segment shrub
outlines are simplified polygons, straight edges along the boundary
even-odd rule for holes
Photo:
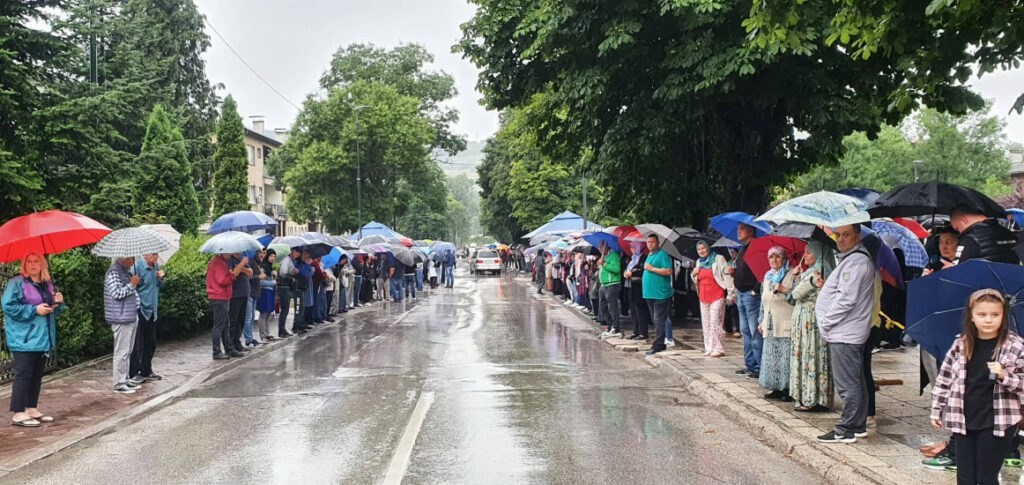
[[[180,242],[180,249],[164,267],[166,274],[161,291],[159,312],[161,321],[161,333],[169,337],[180,338],[194,334],[198,331],[212,326],[211,312],[206,297],[206,269],[212,255],[199,253],[199,247],[209,238],[205,236],[183,235]]]

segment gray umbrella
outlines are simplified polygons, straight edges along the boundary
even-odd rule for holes
[[[378,235],[370,235],[366,236],[359,240],[358,245],[360,247],[364,247],[369,246],[375,244],[387,244],[388,242],[386,238],[382,236]]]
[[[681,253],[676,246],[675,243],[681,236],[678,232],[663,225],[659,224],[641,224],[636,226],[637,230],[646,236],[653,234],[657,235],[661,240],[661,248],[673,258],[682,261],[693,261]]]
[[[174,248],[174,244],[153,230],[135,227],[121,229],[111,232],[101,239],[93,249],[92,253],[98,256],[116,258],[142,256],[148,254],[160,253]]]
[[[400,246],[393,246],[390,248],[392,253],[397,260],[406,265],[411,266],[416,264],[416,258],[414,251],[399,245]]]

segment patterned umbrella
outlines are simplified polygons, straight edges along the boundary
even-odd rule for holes
[[[799,222],[830,227],[836,227],[866,222],[871,219],[866,209],[866,204],[857,198],[837,193],[825,191],[821,191],[794,198],[779,204],[754,220],[761,221],[768,221],[777,223],[788,222]]]
[[[180,248],[180,244],[181,234],[169,224],[153,224],[151,225],[142,225],[141,228],[148,229],[159,234],[173,244],[172,248],[158,253],[158,262],[161,264],[166,264]]]
[[[204,243],[200,248],[200,252],[210,254],[224,254],[243,253],[258,250],[263,247],[257,239],[251,235],[242,232],[234,231],[229,231],[217,234]]]
[[[924,246],[908,228],[894,222],[880,220],[872,221],[872,228],[882,239],[888,245],[892,248],[900,248],[904,253],[906,264],[912,267],[923,268],[927,266],[929,259],[927,252]]]
[[[147,254],[160,253],[174,248],[174,244],[156,232],[150,229],[136,227],[116,230],[105,236],[92,250],[92,254],[97,256],[114,258],[131,257],[139,257]]]

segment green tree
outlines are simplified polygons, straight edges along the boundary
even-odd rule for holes
[[[677,224],[695,224],[724,209],[760,211],[768,201],[768,189],[813,166],[839,160],[845,135],[860,130],[873,137],[882,123],[897,124],[914,106],[890,106],[915,68],[885,58],[859,60],[838,49],[816,49],[810,52],[773,51],[752,46],[740,25],[750,14],[750,2],[716,0],[596,3],[579,0],[538,0],[514,5],[501,0],[476,0],[477,15],[463,26],[463,38],[456,49],[482,69],[477,84],[490,108],[505,109],[539,103],[535,126],[541,151],[566,164],[583,164],[605,190],[608,215]],[[925,99],[937,109],[954,111],[977,105],[976,98],[958,89],[937,91]],[[933,74],[954,84],[960,74],[936,67]]]
[[[213,212],[216,217],[234,211],[251,209],[248,200],[248,166],[244,136],[244,127],[234,99],[230,95],[225,98],[222,108],[221,118],[217,125],[216,140],[216,150],[213,156],[215,168],[213,179]]]
[[[820,190],[836,190],[848,187],[862,187],[882,191],[911,182],[916,178],[922,181],[939,180],[962,185],[981,190],[994,197],[1007,196],[1012,190],[1007,184],[1010,163],[1006,155],[1008,144],[1002,119],[990,115],[988,108],[962,116],[955,116],[926,109],[905,120],[899,127],[884,125],[875,140],[871,140],[862,132],[853,133],[844,139],[845,154],[838,164],[821,165],[795,177],[791,183],[776,193],[780,199]]]
[[[813,57],[824,51],[831,51],[862,62],[864,69],[880,69],[881,75],[891,75],[896,84],[890,92],[887,103],[878,107],[890,113],[907,115],[921,104],[959,114],[982,107],[984,101],[964,84],[972,75],[988,73],[997,68],[1019,67],[1024,54],[1020,46],[1024,43],[1024,11],[1019,2],[996,2],[933,0],[926,2],[910,0],[787,0],[768,2],[753,2],[748,18],[743,23],[749,33],[749,43],[756,49],[775,55],[797,54]]]
[[[294,125],[289,141],[271,158],[272,167],[290,189],[287,204],[290,214],[299,221],[321,221],[328,230],[338,232],[351,229],[372,219],[395,224],[409,211],[411,198],[420,198],[437,213],[444,210],[444,188],[440,170],[428,158],[428,147],[435,134],[428,119],[420,115],[418,98],[399,94],[393,86],[375,82],[357,81],[344,87],[332,89],[326,99],[308,98]],[[363,220],[359,221],[355,202],[357,142],[362,179]],[[357,132],[354,109],[360,105],[373,107],[360,111]],[[339,196],[339,189],[347,195]]]
[[[37,151],[30,137],[36,124],[35,111],[52,104],[54,96],[47,88],[56,76],[54,61],[67,50],[67,46],[53,33],[29,27],[30,23],[48,21],[47,11],[61,5],[59,0],[46,1],[8,1],[0,3],[0,219],[5,220],[31,211],[35,207],[43,181],[37,161]]]
[[[377,47],[371,44],[354,44],[338,49],[332,58],[330,68],[321,76],[320,84],[323,89],[328,90],[346,86],[357,81],[375,82],[390,85],[401,95],[414,97],[420,100],[420,111],[429,121],[436,132],[430,147],[453,155],[466,149],[465,138],[452,133],[452,125],[458,121],[458,112],[453,108],[443,105],[455,97],[457,93],[453,77],[444,71],[427,71],[426,66],[434,62],[434,57],[420,44],[406,43],[389,50]]]
[[[462,173],[455,175],[448,175],[445,184],[449,194],[448,203],[448,212],[452,227],[461,240],[466,240],[471,236],[479,234],[480,230],[479,220],[480,216],[480,199],[479,188],[474,180],[467,175]]]
[[[161,105],[157,104],[150,116],[148,126],[141,153],[136,162],[138,172],[138,213],[146,215],[152,214],[159,217],[182,233],[195,233],[200,223],[199,205],[193,181],[193,172],[189,162],[183,136]]]

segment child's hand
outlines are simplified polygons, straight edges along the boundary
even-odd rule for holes
[[[934,427],[942,429],[942,425],[940,421],[938,420],[932,420],[931,422]]]
[[[1006,373],[1004,369],[999,362],[988,362],[987,365],[990,372],[997,375],[999,382],[1005,379]]]

